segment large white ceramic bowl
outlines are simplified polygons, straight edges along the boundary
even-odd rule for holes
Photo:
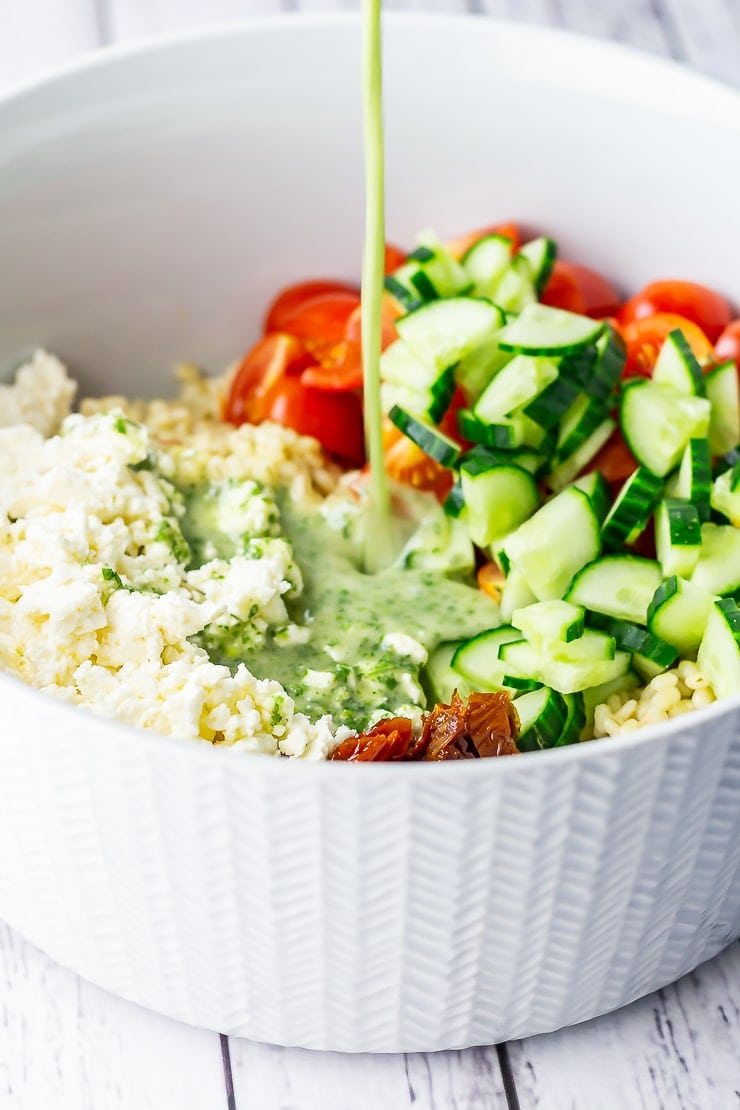
[[[634,736],[510,759],[435,765],[356,766],[271,760],[138,732],[53,701],[0,675],[0,914],[54,958],[107,989],[181,1020],[261,1040],[322,1048],[381,1051],[447,1048],[519,1037],[590,1018],[658,988],[713,955],[740,933],[740,698]],[[169,366],[182,357],[218,368],[254,339],[263,305],[279,286],[302,275],[357,275],[362,226],[358,21],[328,16],[266,20],[227,32],[124,51],[72,68],[0,102],[0,363],[8,371],[20,352],[42,342],[68,360],[87,390],[166,391]],[[740,96],[675,66],[576,38],[471,18],[394,17],[386,25],[389,233],[404,243],[424,224],[449,234],[509,216],[553,233],[569,256],[595,264],[629,289],[652,277],[673,275],[705,280],[740,299],[736,227],[740,226]]]

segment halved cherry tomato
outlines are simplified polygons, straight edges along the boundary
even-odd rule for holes
[[[726,326],[715,343],[715,352],[717,361],[722,362],[730,360],[735,360],[740,366],[740,319],[736,319]]]
[[[313,361],[301,342],[293,336],[279,332],[273,332],[262,339],[245,355],[237,370],[224,406],[224,419],[232,424],[239,425],[245,422],[257,423],[265,419],[272,392],[288,374],[300,374]]]
[[[556,259],[552,272],[541,298],[542,303],[576,313],[597,318],[611,316],[618,308],[619,298],[614,288],[609,281],[596,272],[584,266],[564,260]]]
[[[343,337],[348,318],[360,302],[360,294],[357,288],[345,283],[326,281],[310,281],[291,286],[282,291],[272,304],[266,316],[264,329],[266,333],[277,331],[287,332],[300,338],[326,345],[340,341]]]
[[[500,601],[505,576],[499,566],[495,562],[491,561],[482,565],[477,572],[477,582],[479,588],[496,602]]]
[[[396,430],[396,438],[385,425],[384,428],[385,460],[387,473],[391,479],[418,489],[432,491],[441,501],[445,498],[453,484],[452,473],[427,455],[409,439]]]
[[[355,394],[348,392],[331,392],[308,387],[298,377],[286,376],[271,392],[264,417],[287,426],[302,434],[312,436],[320,442],[326,451],[352,466],[360,466],[364,461],[364,431],[361,399]]]
[[[407,253],[399,248],[390,243],[386,243],[385,248],[385,252],[384,273],[388,274],[403,265],[407,257]]]
[[[518,225],[512,222],[506,222],[484,227],[470,233],[445,241],[445,247],[454,258],[459,259],[477,242],[486,236],[496,234],[510,239],[512,244],[511,249],[513,254],[521,245],[521,234]]]
[[[599,470],[609,483],[618,487],[637,467],[637,463],[626,444],[620,430],[616,428],[604,446],[588,466],[588,471]]]
[[[676,329],[680,329],[698,361],[703,364],[711,362],[714,356],[714,350],[708,338],[694,322],[682,316],[670,313],[658,313],[652,316],[632,321],[619,327],[627,348],[627,362],[622,377],[640,376],[650,377],[662,345],[669,333]]]
[[[684,317],[697,325],[711,342],[716,341],[731,320],[731,312],[727,300],[718,293],[700,284],[688,281],[662,280],[647,284],[642,291],[628,300],[621,308],[619,318],[625,324],[661,313],[670,313]]]
[[[361,308],[359,304],[348,317],[343,340],[323,348],[314,343],[313,350],[318,360],[318,364],[310,367],[305,371],[302,379],[304,384],[323,389],[344,391],[362,388],[363,380],[361,337]],[[382,303],[381,332],[381,349],[385,350],[396,338],[395,320],[403,313],[390,295],[384,295]]]

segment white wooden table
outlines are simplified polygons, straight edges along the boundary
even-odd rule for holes
[[[0,922],[0,1110],[381,1110],[499,1110],[659,1110],[726,1110],[740,1106],[740,946],[736,945],[675,985],[614,1014],[573,1029],[502,1046],[426,1055],[348,1057],[259,1045],[185,1027],[110,996],[59,967]],[[355,7],[357,0],[0,0],[0,88],[75,54],[112,42],[279,9]],[[725,80],[740,84],[740,0],[388,0],[388,7],[485,13],[536,23],[559,25],[674,57]]]

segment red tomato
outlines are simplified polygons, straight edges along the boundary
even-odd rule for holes
[[[286,374],[299,374],[313,361],[301,342],[293,336],[279,332],[275,332],[264,337],[246,354],[237,370],[224,406],[224,419],[236,425],[246,422],[257,423],[264,419],[272,391],[282,381]]]
[[[691,320],[672,313],[659,313],[621,325],[619,329],[627,347],[627,362],[623,375],[625,377],[637,376],[650,377],[661,346],[670,332],[676,329],[681,330],[698,361],[703,364],[711,362],[714,356],[714,351],[710,342],[701,329]]]
[[[740,366],[740,319],[736,319],[726,326],[715,343],[715,352],[717,361],[722,362],[730,360],[735,360]]]
[[[731,322],[730,306],[724,297],[703,285],[687,281],[662,280],[650,283],[639,293],[624,304],[620,312],[620,320],[626,324],[660,313],[672,313],[690,320],[700,328],[711,342],[717,340],[725,327]]]
[[[314,345],[314,351],[319,363],[306,369],[302,378],[304,384],[328,390],[354,390],[362,387],[363,379],[361,340],[361,307],[359,304],[348,318],[343,339],[339,342],[324,348]],[[381,349],[385,350],[396,338],[395,321],[402,312],[390,294],[384,296],[382,304],[381,333]]]
[[[291,286],[281,292],[271,306],[266,316],[264,329],[266,333],[274,331],[287,332],[299,338],[318,341],[322,344],[336,343],[344,337],[344,331],[348,318],[359,303],[360,295],[357,288],[340,282],[312,281]]]
[[[625,479],[637,468],[637,463],[626,444],[620,430],[616,428],[604,446],[588,466],[588,471],[599,470],[607,481],[618,488]]]
[[[384,271],[386,275],[398,268],[406,261],[407,253],[394,245],[386,243],[385,248],[385,256]]]
[[[315,437],[329,453],[336,456],[351,466],[360,466],[364,461],[364,436],[362,402],[356,394],[348,392],[331,392],[308,387],[297,377],[285,376],[271,393],[264,418],[283,424],[302,434]]]
[[[476,242],[488,235],[497,234],[510,239],[512,243],[511,249],[513,254],[521,246],[521,235],[518,225],[512,222],[506,222],[481,228],[473,232],[445,241],[446,248],[456,259],[460,259]]]
[[[556,258],[551,276],[540,299],[542,303],[583,315],[600,318],[612,315],[619,305],[619,298],[613,286],[603,277],[589,268]]]
[[[387,473],[391,479],[414,488],[432,491],[441,501],[450,492],[453,480],[450,472],[425,453],[410,440],[394,429],[394,437],[386,421],[384,428],[385,461]]]

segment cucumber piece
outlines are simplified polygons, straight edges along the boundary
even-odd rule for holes
[[[569,663],[607,661],[615,660],[616,654],[616,642],[613,637],[600,631],[592,629],[585,629],[580,636],[567,643],[551,640],[541,642],[542,648],[555,660]]]
[[[698,650],[697,659],[698,666],[711,685],[718,699],[740,692],[740,611],[732,599],[720,599],[713,604],[708,618],[705,632]]]
[[[461,484],[459,478],[453,485],[445,500],[443,507],[445,512],[450,516],[454,518],[460,517],[463,512],[465,505]]]
[[[604,547],[614,549],[635,541],[647,525],[654,507],[662,492],[663,486],[661,479],[641,465],[627,478],[620,490],[602,526],[601,535]]]
[[[588,496],[595,514],[599,520],[603,522],[607,515],[611,504],[611,490],[609,484],[599,470],[595,470],[578,478],[572,483],[575,488],[579,489]]]
[[[527,306],[537,302],[537,292],[531,268],[526,258],[520,255],[515,255],[511,260],[509,266],[502,275],[491,295],[491,299],[501,308],[508,313],[519,313]]]
[[[671,477],[666,485],[666,492],[668,496],[690,501],[696,508],[702,522],[708,521],[710,516],[711,464],[709,439],[704,438],[692,438],[685,448],[677,474]]]
[[[482,393],[472,410],[476,418],[486,423],[496,423],[501,421],[536,397],[557,377],[558,369],[557,362],[549,359],[518,355],[501,369]]]
[[[711,412],[709,430],[709,442],[712,455],[723,455],[734,447],[740,439],[740,389],[738,385],[738,372],[735,362],[729,361],[716,366],[705,375],[704,379],[707,397],[711,404]]]
[[[457,411],[457,422],[459,431],[462,437],[473,443],[490,448],[508,450],[515,448],[516,430],[512,422],[486,423],[478,419],[469,409],[462,408]]]
[[[460,644],[452,656],[450,664],[454,672],[465,678],[475,691],[492,692],[504,688],[503,679],[506,672],[505,666],[499,657],[499,650],[504,645],[520,636],[519,631],[511,626],[503,625],[497,628],[485,631]]]
[[[470,578],[475,567],[475,554],[465,520],[444,513],[440,507],[439,511],[424,518],[403,548],[397,560],[397,565],[410,568],[436,571],[445,576]]]
[[[555,356],[576,350],[596,341],[604,327],[603,322],[537,303],[526,306],[517,318],[509,322],[503,329],[498,340],[501,349],[532,355]]]
[[[485,547],[497,537],[504,536],[533,514],[539,505],[539,496],[535,480],[527,470],[513,464],[497,462],[495,454],[486,459],[483,454],[475,455],[471,452],[463,458],[460,469],[462,490],[467,512],[466,517],[472,540],[480,547]]]
[[[502,351],[498,348],[494,337],[462,358],[455,367],[455,378],[463,393],[468,406],[473,405],[485,388],[495,376],[513,357],[511,353]],[[501,312],[502,321],[505,315]]]
[[[595,685],[600,685],[626,672],[629,667],[630,656],[624,652],[616,652],[613,659],[602,659],[562,660],[549,656],[545,648],[533,645],[523,639],[503,644],[500,649],[500,656],[508,674],[520,675],[539,681],[563,694],[574,693]]]
[[[512,242],[509,238],[496,234],[492,234],[483,237],[472,245],[462,257],[461,263],[473,285],[475,295],[494,300],[493,295],[498,284],[505,271],[509,268],[512,256],[511,252]]]
[[[394,404],[388,414],[392,423],[409,439],[430,457],[445,467],[450,468],[454,467],[461,455],[461,448],[457,443],[434,426],[419,420],[399,406]]]
[[[523,695],[517,699],[516,707],[520,725],[517,746],[520,751],[533,751],[552,747],[557,744],[565,729],[569,715],[569,706],[563,696],[551,689],[544,687],[538,690]]]
[[[557,248],[554,240],[541,236],[528,242],[521,247],[518,253],[518,257],[524,257],[528,262],[538,297],[542,294],[549,280],[557,254]]]
[[[734,468],[719,475],[714,482],[711,491],[711,507],[726,517],[736,528],[740,528],[740,480],[740,473]]]
[[[609,405],[591,398],[588,394],[580,393],[560,422],[556,453],[559,460],[569,457],[583,445],[598,427],[602,425],[609,415]]]
[[[384,412],[388,412],[396,405],[424,423],[437,424],[443,417],[449,407],[454,390],[454,379],[449,373],[445,380],[450,382],[446,392],[419,391],[391,383],[381,382],[381,402]]]
[[[705,398],[683,395],[670,388],[647,379],[633,378],[623,384],[621,396],[620,421],[625,440],[635,458],[655,474],[663,477],[677,465],[689,441],[693,438],[706,437],[709,428],[710,402]]]
[[[418,248],[410,254],[405,263],[386,278],[385,287],[403,305],[411,309],[420,302],[452,297],[470,288],[471,282],[465,270],[436,238],[433,233],[429,233]]]
[[[526,415],[547,430],[555,427],[580,394],[581,390],[579,383],[570,378],[566,377],[560,372],[557,378],[542,390],[524,409]]]
[[[662,345],[653,370],[652,380],[658,384],[670,387],[682,394],[704,397],[706,393],[703,370],[680,329],[675,329],[668,334]]]
[[[562,597],[575,573],[598,555],[600,549],[599,524],[588,497],[580,490],[571,487],[556,495],[505,539],[503,549],[510,566],[525,575],[534,594],[539,601]]]
[[[558,492],[566,487],[585,467],[589,465],[609,439],[616,427],[615,421],[607,417],[593,431],[570,455],[560,460],[547,476],[547,483],[554,492]]]
[[[715,460],[713,472],[715,477],[729,469],[735,469],[740,462],[740,445],[736,445],[727,452],[720,458]]]
[[[711,523],[706,523],[701,526],[702,545],[698,560],[691,577],[692,582],[715,594],[723,595],[735,593],[740,587],[740,530],[730,525],[718,525]]]
[[[500,309],[489,302],[475,298],[459,296],[426,304],[395,321],[398,334],[419,360],[440,372],[453,365],[476,348],[492,340],[501,328],[502,316]]]
[[[592,614],[590,621],[595,627],[613,637],[619,649],[642,656],[656,664],[661,672],[671,666],[676,660],[679,654],[677,648],[639,625],[600,614]]]
[[[440,373],[435,367],[420,361],[403,341],[398,338],[380,356],[380,373],[382,381],[421,392],[429,391],[436,385],[438,391],[446,385],[447,368]]]
[[[512,615],[510,623],[521,630],[528,639],[553,639],[567,643],[581,636],[584,630],[584,609],[558,599],[547,601],[537,602],[515,610]]]
[[[515,611],[531,605],[536,602],[536,598],[528,584],[524,575],[515,570],[511,570],[504,581],[500,601],[500,614],[503,621],[511,624],[511,619]]]
[[[701,523],[697,509],[691,502],[669,498],[662,501],[657,508],[655,516],[655,540],[657,557],[666,578],[675,575],[686,578],[690,577],[698,561],[702,544]]]
[[[470,684],[457,672],[453,670],[451,663],[454,655],[461,645],[459,641],[450,643],[443,643],[431,652],[422,674],[422,681],[427,691],[430,704],[444,703],[449,704],[455,689],[462,698],[466,698],[472,691]]]
[[[554,746],[559,747],[579,742],[586,720],[586,712],[583,692],[577,692],[563,695],[567,708],[567,716],[561,733]]]
[[[626,347],[621,337],[608,323],[596,344],[596,359],[584,383],[584,388],[590,397],[599,402],[606,404],[620,381],[626,362]]]
[[[673,575],[658,587],[648,609],[648,630],[661,639],[677,648],[682,656],[694,657],[703,636],[709,614],[715,599],[711,592],[693,583]]]
[[[644,625],[647,621],[648,607],[662,579],[661,568],[657,562],[639,557],[613,555],[592,561],[576,574],[564,598],[593,612]]]

